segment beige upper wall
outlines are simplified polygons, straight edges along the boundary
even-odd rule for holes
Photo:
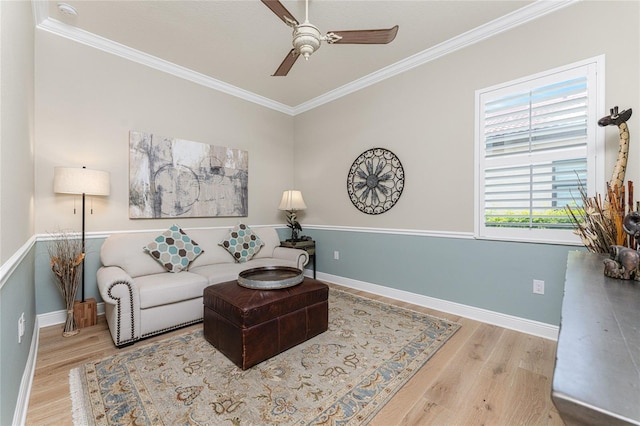
[[[34,235],[33,195],[34,191],[33,161],[34,91],[33,83],[34,69],[34,58],[33,16],[30,2],[7,2],[1,1],[0,6],[0,198],[0,265],[7,260]]]
[[[303,223],[314,224],[456,232],[473,232],[474,194],[474,103],[476,90],[604,54],[606,58],[606,109],[601,116],[609,115],[608,108],[615,105],[636,110],[628,124],[631,132],[631,149],[627,178],[640,183],[640,2],[585,1],[481,42],[296,117],[295,124],[295,184],[303,192],[308,208],[301,219]],[[400,158],[405,170],[405,189],[398,203],[385,214],[374,216],[360,213],[349,200],[346,189],[347,173],[352,163],[361,152],[374,147],[383,147],[392,151]],[[614,126],[606,129],[606,175],[608,180],[617,154],[618,132]]]
[[[174,222],[185,228],[234,225],[240,220],[250,224],[283,223],[284,217],[277,209],[282,191],[289,188],[293,181],[293,117],[259,106],[42,31],[36,29],[36,201],[36,233],[49,233],[61,229],[80,230],[81,217],[73,214],[74,196],[54,194],[52,187],[54,166],[87,167],[111,172],[111,195],[107,198],[94,197],[94,215],[87,215],[87,232],[166,228]],[[129,130],[137,130],[209,144],[247,150],[249,154],[249,216],[245,218],[197,218],[130,220],[128,216]],[[80,197],[74,199],[79,210]]]
[[[39,30],[36,34],[36,233],[47,233],[61,228],[79,229],[80,217],[72,215],[73,197],[52,194],[53,166],[87,166],[112,172],[112,195],[107,199],[94,198],[94,215],[87,218],[87,231],[162,228],[177,220],[128,220],[128,131],[135,130],[249,150],[249,223],[282,223],[283,217],[276,207],[282,190],[293,186],[303,191],[309,209],[301,214],[301,222],[309,224],[463,232],[473,232],[474,184],[474,102],[475,90],[603,54],[606,58],[606,106],[640,107],[638,30],[640,14],[638,2],[577,2],[562,10],[295,117],[290,117]],[[363,150],[378,146],[388,148],[397,154],[405,167],[406,187],[398,205],[383,215],[371,216],[360,213],[351,205],[346,192],[346,176],[352,162]],[[629,121],[632,139],[628,178],[639,181],[640,160],[634,153],[634,129],[640,129],[640,110]],[[607,131],[607,177],[612,169],[617,149],[618,131],[611,126]],[[237,223],[236,218],[178,220],[183,227],[216,226]]]

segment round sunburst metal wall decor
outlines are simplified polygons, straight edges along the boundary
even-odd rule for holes
[[[404,186],[404,172],[401,162],[393,152],[383,148],[372,148],[362,153],[353,163],[349,171],[347,179],[347,189],[350,199],[356,208],[364,213],[374,215],[384,213],[393,207],[401,196]]]

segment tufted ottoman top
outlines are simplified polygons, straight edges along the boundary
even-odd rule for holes
[[[203,300],[204,306],[209,308],[240,328],[248,328],[326,300],[328,299],[328,286],[322,282],[306,277],[301,284],[289,288],[273,290],[259,290],[246,288],[239,285],[234,281],[208,286],[204,291]]]

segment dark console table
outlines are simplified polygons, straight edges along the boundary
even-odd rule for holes
[[[552,386],[552,399],[565,423],[569,425],[640,425],[640,282],[612,279],[603,275],[605,256],[579,251],[569,252],[568,258],[561,321]]]

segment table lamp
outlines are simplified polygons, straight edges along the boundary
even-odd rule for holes
[[[291,229],[292,232],[290,241],[298,241],[298,231],[301,231],[302,229],[297,219],[296,213],[297,211],[306,209],[307,207],[302,196],[301,191],[295,190],[287,190],[283,192],[281,201],[278,209],[287,212],[287,219],[288,225]]]

